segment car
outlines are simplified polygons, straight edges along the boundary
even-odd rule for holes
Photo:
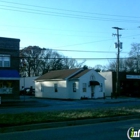
[[[31,88],[23,88],[25,89],[20,90],[20,95],[34,95],[35,93],[35,89]]]

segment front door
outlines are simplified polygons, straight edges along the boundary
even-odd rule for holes
[[[94,87],[95,86],[91,85],[91,98],[95,97],[94,96]]]

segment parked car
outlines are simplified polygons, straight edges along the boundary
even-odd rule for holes
[[[30,87],[31,88],[25,88],[21,90],[20,91],[20,95],[34,95],[35,93],[35,89],[34,89]]]

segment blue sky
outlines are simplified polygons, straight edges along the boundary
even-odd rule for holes
[[[23,0],[25,1],[17,0],[0,0],[0,18],[1,16],[0,29],[1,37],[19,38],[21,40],[20,45],[21,49],[30,45],[36,45],[42,48],[46,48],[66,50],[85,50],[90,52],[82,52],[58,51],[62,54],[69,57],[76,58],[106,58],[103,60],[99,60],[87,59],[85,64],[86,64],[92,67],[98,64],[104,65],[108,64],[108,58],[116,58],[116,54],[117,50],[114,48],[114,44],[117,40],[117,36],[112,36],[112,33],[116,33],[116,30],[112,29],[112,27],[119,27],[125,29],[120,31],[121,36],[119,41],[123,42],[123,48],[121,52],[121,57],[127,57],[129,52],[131,48],[131,43],[139,43],[140,37],[140,28],[137,27],[140,26],[140,12],[139,8],[140,2],[139,0],[115,0],[117,1],[109,0],[39,0]]]

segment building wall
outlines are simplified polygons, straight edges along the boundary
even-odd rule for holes
[[[112,79],[113,81],[112,72],[100,72],[99,74],[103,76],[106,80],[105,81],[105,97],[110,97],[113,92],[113,83]]]
[[[21,77],[20,80],[20,86],[19,86],[21,91],[22,87],[22,86],[26,88],[30,88],[32,86],[34,89],[35,87],[35,79],[39,78],[37,77]]]
[[[0,54],[6,54],[11,56],[11,63],[10,67],[7,67],[7,69],[13,69],[19,71],[19,52],[20,40],[18,39],[8,38],[0,37]],[[6,69],[4,68],[0,67],[0,69]]]
[[[97,81],[101,84],[99,85],[94,86],[94,97],[92,98],[103,98],[104,96],[105,89],[105,85],[104,81],[105,79],[103,77],[93,70],[92,70],[82,76],[78,79],[71,79],[64,81],[66,80],[60,81],[53,81],[35,82],[35,96],[38,97],[54,98],[65,99],[81,99],[82,97],[85,98],[91,98],[91,85],[90,87],[89,83],[91,80],[91,76],[95,77],[94,78],[93,80]],[[58,92],[55,92],[54,89],[54,84],[57,84],[58,86]],[[86,92],[83,92],[83,83],[86,83]],[[73,85],[75,82],[75,90]],[[101,86],[102,84],[102,88]]]
[[[92,80],[97,81],[101,84],[99,85],[97,85],[93,87],[94,89],[94,94],[93,98],[102,98],[104,97],[105,87],[104,78],[98,74],[98,73],[93,70],[90,71],[81,77],[80,78],[80,88],[81,86],[80,90],[81,96],[82,97],[92,98],[91,93],[91,85],[90,87],[89,82]],[[86,92],[83,92],[83,83],[86,83],[87,87],[86,90],[87,88]],[[91,77],[92,76],[95,78],[91,79]],[[102,88],[101,86],[102,84]]]
[[[0,67],[1,70],[17,70],[19,73],[19,48],[20,40],[18,39],[8,38],[0,37],[0,54],[10,55],[10,67]],[[19,80],[10,80],[11,83],[12,81],[12,89],[13,87],[12,93],[8,94],[2,93],[0,95],[2,99],[7,98],[11,99],[12,97],[12,99],[15,98],[19,98]],[[2,81],[1,78],[0,81]]]
[[[66,81],[46,81],[42,82],[35,82],[35,97],[40,97],[53,98],[66,99],[70,98],[68,96],[68,91],[66,87],[67,83]],[[54,84],[57,84],[57,92],[55,92]]]
[[[67,82],[68,94],[68,98],[71,99],[80,99],[81,98],[80,93],[80,89],[79,80],[70,80]],[[73,86],[74,82],[76,85],[76,89],[77,90],[73,91]]]

